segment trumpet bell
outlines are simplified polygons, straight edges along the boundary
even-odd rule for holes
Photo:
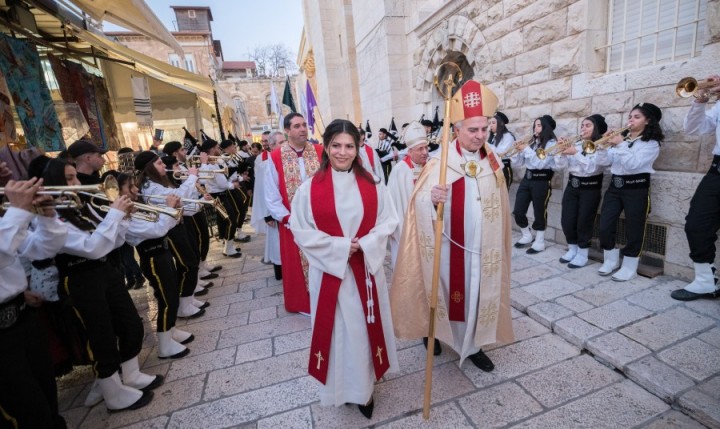
[[[582,145],[583,151],[584,153],[589,154],[593,154],[597,151],[597,147],[596,144],[591,141],[584,141]]]
[[[695,78],[691,77],[685,77],[678,82],[676,86],[676,94],[683,98],[688,98],[694,95],[697,91],[699,86],[699,82]]]
[[[547,152],[542,148],[537,148],[536,151],[536,156],[541,160],[543,160],[547,158]]]

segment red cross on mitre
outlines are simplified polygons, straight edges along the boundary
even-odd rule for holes
[[[481,86],[479,82],[470,80],[461,87],[463,108],[465,118],[480,116],[484,116],[482,99]]]
[[[451,109],[451,121],[456,122],[464,119],[481,116],[492,116],[497,108],[498,100],[496,95],[488,88],[477,81],[473,80],[467,80],[459,89],[452,98]]]

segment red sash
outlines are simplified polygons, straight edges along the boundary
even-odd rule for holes
[[[370,164],[372,169],[374,170],[375,166],[374,162],[373,149],[366,144],[364,147],[365,150]]]
[[[449,316],[449,320],[454,321],[465,321],[465,315],[464,310],[465,304],[465,284],[464,229],[465,181],[463,176],[451,185],[452,196],[450,234],[451,242],[449,243],[450,249],[449,292],[450,301],[448,304]]]
[[[263,161],[267,161],[269,154],[269,152],[267,151],[263,151],[261,155],[261,160]]]
[[[308,373],[322,383],[326,384],[334,322],[340,285],[343,279],[324,273],[322,278],[311,343]],[[376,285],[373,275],[366,279],[364,258],[362,250],[354,253],[349,262],[363,306],[375,375],[379,380],[389,368],[386,346],[383,331]],[[332,172],[327,168],[326,174],[313,176],[310,194],[313,216],[319,230],[336,237],[342,237],[343,233],[336,210],[332,178]],[[363,237],[373,228],[377,220],[378,198],[375,186],[362,178],[358,178],[357,183],[363,203],[363,218],[355,236]],[[368,301],[367,290],[368,282],[371,283],[372,296],[370,304],[366,305]],[[369,314],[368,305],[374,305],[374,321]]]
[[[414,165],[410,157],[409,156],[405,156],[405,157],[403,160],[409,167],[412,173],[413,171],[414,173]],[[414,177],[413,182],[413,184],[415,184],[418,178]]]

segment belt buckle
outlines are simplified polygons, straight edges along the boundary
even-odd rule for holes
[[[11,303],[0,309],[0,329],[6,329],[14,325],[17,321],[20,315],[21,307],[13,303]]]
[[[621,177],[614,177],[613,180],[613,185],[618,189],[623,187],[625,183],[624,179]]]
[[[573,177],[572,179],[571,177],[570,183],[573,188],[579,188],[580,186],[580,181],[577,177]]]
[[[533,175],[531,171],[527,170],[526,173],[526,178],[528,179],[532,179]]]

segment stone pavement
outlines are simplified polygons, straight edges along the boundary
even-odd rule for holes
[[[622,284],[596,275],[597,262],[575,271],[557,262],[566,249],[554,244],[538,255],[526,255],[523,250],[514,250],[512,284],[513,321],[517,342],[492,348],[487,352],[497,366],[493,373],[484,373],[467,361],[459,368],[457,355],[446,347],[435,362],[431,419],[423,422],[422,409],[425,351],[420,341],[398,341],[400,373],[388,375],[376,385],[374,418],[368,422],[354,406],[319,407],[315,381],[306,374],[310,333],[310,318],[284,312],[281,283],[274,280],[272,267],[261,263],[263,236],[253,236],[253,242],[243,245],[244,257],[234,260],[223,258],[218,243],[212,245],[210,258],[225,266],[206,298],[211,304],[205,317],[178,324],[196,335],[191,354],[180,360],[164,361],[156,357],[153,323],[157,311],[149,289],[131,292],[145,323],[146,339],[139,361],[146,372],[166,375],[165,384],[155,390],[153,403],[139,410],[108,414],[103,404],[88,409],[82,405],[93,377],[88,367],[80,368],[59,380],[60,407],[71,428],[347,428],[372,426],[387,428],[478,428],[501,427],[540,428],[720,428],[720,301],[676,302],[668,294],[685,283],[669,277],[641,278]]]

